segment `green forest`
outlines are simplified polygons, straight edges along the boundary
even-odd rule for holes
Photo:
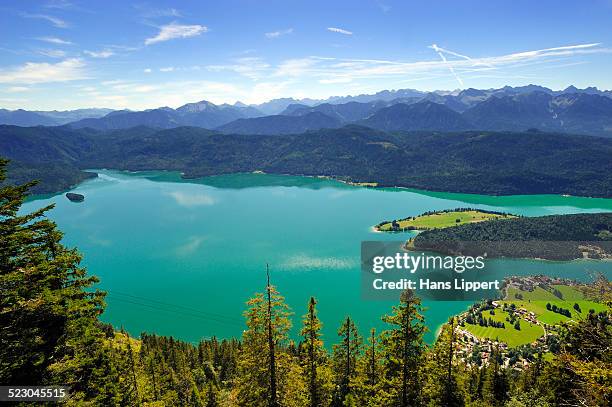
[[[612,213],[586,213],[584,214],[570,214],[533,217],[501,218],[449,227],[424,231],[409,241],[408,246],[415,250],[431,250],[443,253],[457,253],[477,255],[484,253],[491,257],[534,258],[553,260],[572,260],[586,257],[595,259],[608,258],[612,255]]]
[[[558,330],[554,355],[533,351],[532,362],[521,368],[506,362],[511,351],[498,345],[491,348],[486,362],[478,358],[460,357],[455,331],[458,321],[454,317],[442,328],[435,343],[429,346],[423,339],[426,328],[421,300],[410,292],[406,291],[382,318],[386,326],[380,333],[372,329],[365,338],[350,316],[346,316],[335,338],[322,338],[316,298],[312,298],[301,310],[290,310],[281,295],[272,284],[262,281],[261,292],[245,303],[243,337],[229,340],[207,339],[195,344],[144,333],[137,338],[100,321],[106,294],[94,287],[98,281],[80,265],[81,257],[76,249],[66,247],[61,243],[62,232],[44,215],[51,207],[24,214],[19,211],[34,183],[0,187],[0,383],[4,385],[68,385],[70,390],[66,405],[121,406],[495,406],[522,407],[571,406],[608,406],[612,397],[612,311],[590,312],[582,321],[562,323]],[[289,336],[293,312],[301,316],[299,340],[292,340]],[[6,177],[6,161],[0,161],[0,182]],[[594,288],[594,294],[610,304],[609,296],[601,297],[601,291]]]
[[[333,177],[344,181],[375,183],[380,187],[400,186],[425,190],[498,195],[529,194],[565,194],[596,197],[612,197],[612,139],[551,133],[474,131],[461,133],[417,132],[387,133],[361,126],[352,125],[336,129],[323,129],[302,134],[264,135],[225,134],[200,128],[186,127],[164,130],[144,127],[107,131],[88,129],[74,130],[64,126],[32,128],[0,125],[0,156],[11,159],[11,181],[25,182],[30,179],[43,180],[36,188],[37,193],[62,191],[92,175],[83,174],[81,170],[101,168],[136,171],[145,170],[180,171],[187,179],[230,173],[262,171],[266,173]]]

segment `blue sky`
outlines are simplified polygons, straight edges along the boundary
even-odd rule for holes
[[[568,86],[612,88],[612,0],[574,1],[394,1],[388,0],[338,1],[231,1],[204,1],[158,2],[51,0],[47,1],[5,1],[0,4],[0,107],[46,110],[97,107],[141,109],[162,106],[177,107],[185,103],[197,101],[258,103],[277,97],[316,98],[374,92],[384,89],[414,88],[424,90],[513,86],[534,83],[558,89]]]

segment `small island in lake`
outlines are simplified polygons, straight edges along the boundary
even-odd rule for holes
[[[70,201],[75,202],[83,202],[85,198],[84,195],[76,193],[66,193],[66,196]]]
[[[443,228],[478,222],[487,221],[500,218],[515,218],[515,215],[499,212],[468,208],[456,208],[458,209],[426,212],[418,216],[389,221],[384,221],[375,226],[375,230],[386,232],[395,232],[411,230],[427,230]]]

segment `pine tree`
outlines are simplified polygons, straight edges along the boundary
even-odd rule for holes
[[[375,406],[379,405],[378,398],[378,393],[381,389],[380,380],[381,369],[380,364],[380,352],[378,338],[376,334],[376,330],[372,328],[368,337],[368,343],[364,351],[361,356],[357,361],[357,368],[355,377],[351,381],[351,391],[345,400],[345,406]]]
[[[314,407],[322,405],[322,395],[323,391],[317,371],[321,362],[324,358],[325,352],[321,338],[321,332],[322,325],[317,315],[316,306],[317,303],[314,297],[311,297],[308,306],[308,312],[303,318],[303,326],[301,332],[306,350],[306,356],[304,366],[304,370],[308,380],[309,386],[309,406]]]
[[[159,399],[158,391],[157,386],[157,381],[156,377],[154,361],[154,357],[150,359],[149,366],[149,371],[151,375],[151,379],[153,390],[153,401],[158,401]]]
[[[136,375],[136,364],[131,344],[131,339],[127,333],[124,330],[123,333],[126,339],[127,345],[127,354],[129,365],[131,380],[132,380],[133,392],[135,398],[136,404],[140,405],[140,397]]]
[[[349,316],[343,322],[338,331],[338,335],[341,339],[341,343],[333,345],[333,360],[337,378],[336,383],[338,389],[334,397],[334,404],[341,405],[350,391],[351,384],[351,380],[355,377],[357,369],[357,360],[361,353],[362,339],[354,322]]]
[[[85,269],[80,266],[81,257],[76,250],[67,248],[61,244],[62,233],[57,229],[55,223],[44,217],[53,205],[25,214],[18,213],[29,191],[35,182],[17,186],[5,185],[0,187],[0,296],[0,381],[4,385],[19,384],[65,384],[71,386],[72,400],[115,400],[117,388],[105,375],[115,375],[104,333],[97,319],[104,309],[104,293],[90,288],[98,281],[95,277],[88,276]],[[7,161],[0,159],[0,185],[5,178]]]
[[[369,345],[366,351],[366,356],[365,360],[367,368],[366,370],[367,378],[367,384],[372,387],[377,385],[378,380],[378,359],[377,344],[376,331],[373,327],[370,332],[369,341]]]
[[[423,379],[425,386],[423,390],[423,398],[426,405],[439,405],[447,407],[464,406],[463,397],[459,390],[457,369],[453,363],[454,351],[456,338],[455,335],[455,322],[454,318],[450,318],[448,324],[443,326],[434,346],[427,352],[425,364],[425,376]]]
[[[212,382],[208,382],[207,395],[207,400],[206,407],[218,407],[219,405],[217,399],[217,390],[213,384]]]
[[[286,341],[291,324],[289,319],[290,311],[283,298],[273,286],[268,284],[266,288],[266,294],[258,293],[247,302],[248,308],[244,314],[246,318],[247,328],[243,334],[242,349],[239,360],[238,400],[241,405],[248,406],[267,406],[274,402],[278,402],[278,394],[271,395],[272,379],[278,384],[280,378],[276,376],[278,367],[277,362],[286,363],[286,357],[278,352]],[[272,346],[270,349],[270,336],[272,340]],[[270,367],[274,365],[274,371]]]
[[[402,293],[400,297],[400,304],[393,307],[393,314],[383,317],[383,321],[392,326],[388,330],[384,331],[381,336],[383,348],[384,372],[386,380],[386,391],[393,403],[402,407],[420,405],[420,380],[418,376],[419,364],[424,349],[423,336],[426,329],[422,313],[421,300],[408,290]]]
[[[501,364],[502,358],[498,343],[492,349],[489,359],[489,365],[487,366],[482,389],[483,399],[488,405],[495,406],[502,406],[508,397],[508,386],[507,373]]]

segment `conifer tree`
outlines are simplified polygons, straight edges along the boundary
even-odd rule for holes
[[[106,375],[114,375],[116,370],[112,365],[104,333],[97,319],[104,309],[103,292],[90,289],[97,279],[87,275],[86,270],[80,266],[81,257],[75,249],[69,249],[61,244],[62,233],[57,229],[55,223],[44,217],[53,205],[25,214],[19,213],[29,190],[36,182],[17,186],[7,185],[0,186],[0,341],[0,383],[5,385],[18,384],[63,384],[71,386],[71,400],[115,400],[118,385],[109,381]],[[7,160],[0,159],[0,185],[5,179]]]
[[[217,390],[213,384],[212,382],[208,382],[207,395],[207,400],[206,407],[218,407],[219,405],[217,399]]]
[[[290,313],[289,308],[274,286],[267,285],[265,294],[259,292],[247,302],[248,308],[244,314],[246,318],[247,328],[243,333],[242,351],[239,360],[239,370],[238,397],[240,405],[249,406],[267,406],[274,402],[278,403],[278,394],[271,395],[272,377],[276,383],[281,382],[275,373],[278,368],[276,363],[277,355],[283,345],[287,340],[291,323],[289,319]],[[285,360],[284,355],[279,355],[279,362]],[[270,349],[270,337],[273,341]],[[274,365],[274,371],[270,367]]]
[[[136,404],[140,405],[140,397],[136,375],[136,365],[134,356],[131,344],[131,339],[127,333],[124,330],[123,333],[126,339],[127,345],[127,355],[129,364],[130,374],[132,381],[133,390],[135,399],[136,400]]]
[[[386,392],[391,399],[390,404],[394,403],[402,407],[417,406],[420,402],[420,392],[419,365],[425,346],[423,342],[423,335],[426,329],[422,312],[421,301],[412,291],[406,290],[400,295],[400,304],[392,308],[392,314],[383,317],[383,321],[392,326],[387,330],[381,334],[383,349],[384,368]]]
[[[350,391],[351,384],[351,380],[355,377],[357,369],[357,360],[361,353],[362,339],[354,322],[349,316],[343,322],[338,331],[338,335],[341,339],[341,343],[333,345],[333,361],[337,379],[336,381],[337,389],[334,399],[334,404],[341,405]]]
[[[366,365],[367,383],[370,386],[375,386],[378,381],[378,359],[377,344],[376,331],[373,327],[370,332],[369,341],[369,345],[366,351],[365,358]]]
[[[317,315],[316,306],[317,303],[314,297],[310,297],[307,314],[303,318],[303,326],[301,332],[306,350],[306,356],[304,366],[304,370],[307,376],[309,393],[309,406],[314,407],[322,405],[322,388],[317,372],[320,364],[324,357],[325,351],[321,337],[321,332],[322,325]]]
[[[454,365],[455,331],[455,323],[454,318],[450,318],[448,324],[443,326],[437,339],[434,345],[426,354],[423,381],[425,385],[423,392],[424,403],[431,405],[442,405],[447,407],[464,406],[463,397],[459,390],[457,369]]]
[[[503,366],[501,366],[502,356],[499,347],[499,342],[492,347],[489,359],[489,363],[487,367],[483,384],[483,400],[488,404],[492,406],[502,406],[508,397],[508,384],[506,372]]]
[[[355,376],[351,381],[351,391],[345,400],[345,406],[379,406],[378,393],[381,388],[380,383],[380,377],[381,372],[380,363],[380,352],[378,338],[376,334],[376,330],[372,328],[368,337],[368,344],[364,346],[364,351],[357,361],[357,368]]]

